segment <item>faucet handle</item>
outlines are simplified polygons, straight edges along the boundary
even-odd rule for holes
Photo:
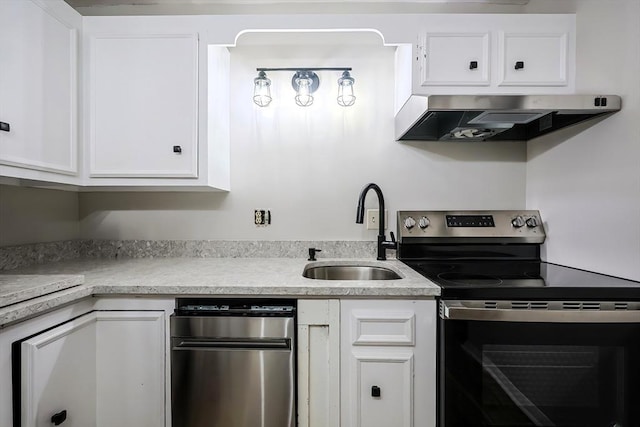
[[[390,235],[391,241],[395,243],[396,241],[395,235],[393,231],[390,231]]]
[[[308,261],[316,261],[315,254],[322,251],[321,249],[314,248],[310,248],[308,249],[309,253],[309,256]]]

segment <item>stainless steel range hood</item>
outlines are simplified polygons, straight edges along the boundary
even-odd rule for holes
[[[526,141],[584,121],[619,111],[621,107],[621,100],[619,96],[611,95],[434,95],[428,96],[412,95],[396,115],[395,122],[397,140],[450,141],[474,141],[497,140]]]

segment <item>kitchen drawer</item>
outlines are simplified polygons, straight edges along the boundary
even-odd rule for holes
[[[351,313],[350,325],[351,323],[351,341],[352,345],[363,346],[415,346],[415,313],[411,310],[353,310]]]

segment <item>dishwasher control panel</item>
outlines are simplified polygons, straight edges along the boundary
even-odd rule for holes
[[[296,300],[274,299],[229,299],[207,298],[177,298],[176,303],[175,314],[182,316],[293,316],[296,311]]]

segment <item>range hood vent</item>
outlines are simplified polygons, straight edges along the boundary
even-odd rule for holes
[[[619,96],[611,95],[499,95],[482,96],[468,95],[434,95],[430,96],[412,95],[396,116],[396,140],[451,141],[477,141],[496,140],[527,141],[569,126],[619,111],[621,107],[621,100]]]

